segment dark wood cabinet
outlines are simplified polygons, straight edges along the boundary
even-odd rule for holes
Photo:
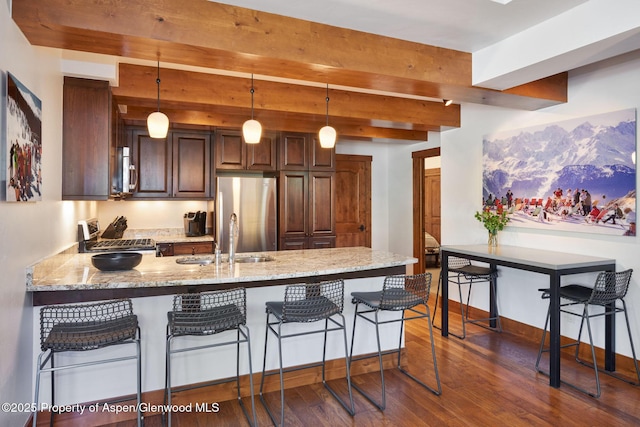
[[[173,164],[172,196],[184,198],[205,198],[210,196],[212,192],[211,143],[211,138],[210,133],[206,132],[199,133],[191,132],[172,132]]]
[[[241,130],[235,129],[222,129],[216,130],[215,143],[215,161],[216,169],[223,170],[245,170],[268,171],[275,171],[277,164],[276,158],[277,150],[277,140],[275,132],[263,132],[260,143],[256,144],[246,144],[243,139]]]
[[[211,196],[213,179],[211,165],[211,138],[209,132],[171,130],[166,138],[161,139],[151,138],[145,128],[132,128],[129,132],[129,142],[132,149],[132,161],[136,168],[138,175],[138,183],[133,198],[188,198],[192,199],[207,198]]]
[[[63,200],[107,200],[111,194],[111,172],[117,142],[112,129],[112,120],[118,120],[113,115],[110,87],[108,81],[103,81],[65,77],[63,91],[62,197]]]
[[[335,170],[335,148],[327,149],[320,146],[319,139],[316,134],[282,132],[279,139],[279,161],[278,168],[281,170],[297,170],[304,171],[308,170],[321,171],[330,171]]]
[[[305,249],[323,247],[333,247],[335,243],[335,173],[331,172],[281,171],[279,175],[280,228],[280,250]]]
[[[185,255],[208,254],[213,253],[213,241],[200,241],[198,242],[182,242],[162,243],[158,243],[156,249],[156,256],[172,256]]]

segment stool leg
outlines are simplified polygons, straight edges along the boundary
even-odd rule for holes
[[[281,421],[280,423],[283,427],[284,423],[284,375],[283,368],[282,345],[281,332],[282,326],[282,322],[279,322],[278,327],[278,342],[279,364],[280,390],[281,400]]]
[[[541,341],[539,350],[536,361],[535,366],[536,371],[541,372],[539,368],[539,365],[543,351],[544,351],[544,347],[550,316],[550,308],[549,306],[546,318]]]
[[[170,408],[171,404],[171,365],[170,367],[171,350],[170,350],[173,337],[172,335],[168,335],[166,339],[165,371],[165,381],[164,402],[167,408]],[[172,414],[169,410],[163,413],[163,417],[166,417],[168,426],[171,427],[171,422]]]
[[[137,362],[137,406],[138,418],[137,423],[138,427],[142,427],[143,417],[141,404],[142,402],[141,394],[142,376],[142,364],[140,335],[140,331],[138,328],[138,339],[136,340]]]
[[[39,407],[39,389],[40,385],[41,373],[43,365],[42,358],[46,352],[41,352],[38,357],[37,366],[36,380],[35,387],[35,397],[34,395],[35,410],[33,413],[33,422],[31,426],[36,427],[37,422],[37,418]],[[45,358],[45,365],[47,361]]]
[[[252,426],[257,426],[257,416],[255,406],[254,388],[253,377],[253,373],[251,355],[250,337],[250,333],[249,329],[245,326],[244,333],[246,338],[247,350],[249,369],[250,393],[252,412],[253,423]],[[240,333],[241,324],[238,327],[239,335]],[[240,389],[240,384],[238,382],[238,393]],[[239,342],[238,344],[238,355],[239,353]],[[239,377],[239,370],[238,372],[238,379]],[[240,337],[238,334],[238,340]]]
[[[55,405],[55,370],[53,370],[54,366],[54,352],[52,349],[51,356],[51,400],[52,406]],[[54,417],[55,413],[52,409],[50,412],[50,427],[53,427],[54,423]]]

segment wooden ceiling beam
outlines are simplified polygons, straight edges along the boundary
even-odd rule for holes
[[[332,119],[339,118],[385,122],[392,126],[410,127],[415,130],[440,130],[441,126],[460,127],[460,114],[459,105],[444,106],[442,102],[437,102],[329,89],[329,114]],[[225,76],[164,68],[160,70],[160,94],[161,102],[179,105],[188,110],[206,109],[211,107],[224,108],[248,109],[251,104],[251,79]],[[326,88],[275,82],[254,80],[254,108],[257,115],[262,111],[319,115],[323,120],[326,112]],[[139,103],[143,101],[157,101],[157,68],[128,64],[119,64],[119,86],[111,88],[113,95],[122,103]]]
[[[125,2],[89,2],[78,0],[12,0],[12,16],[29,41],[36,45],[150,60],[240,72],[384,91],[523,109],[538,109],[567,101],[567,86],[558,79],[543,79],[504,92],[471,86],[471,54],[463,52],[385,37],[207,1],[190,2],[188,7],[171,0],[129,0]]]

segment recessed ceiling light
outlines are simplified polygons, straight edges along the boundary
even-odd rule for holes
[[[490,0],[495,2],[498,3],[502,4],[504,5],[509,3],[513,0]]]

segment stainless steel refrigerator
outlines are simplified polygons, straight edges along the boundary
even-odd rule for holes
[[[277,185],[276,178],[254,177],[217,177],[216,219],[217,241],[222,252],[226,253],[229,249],[229,235],[230,219],[232,212],[237,215],[239,234],[236,250],[237,253],[246,252],[271,251],[277,250]]]

